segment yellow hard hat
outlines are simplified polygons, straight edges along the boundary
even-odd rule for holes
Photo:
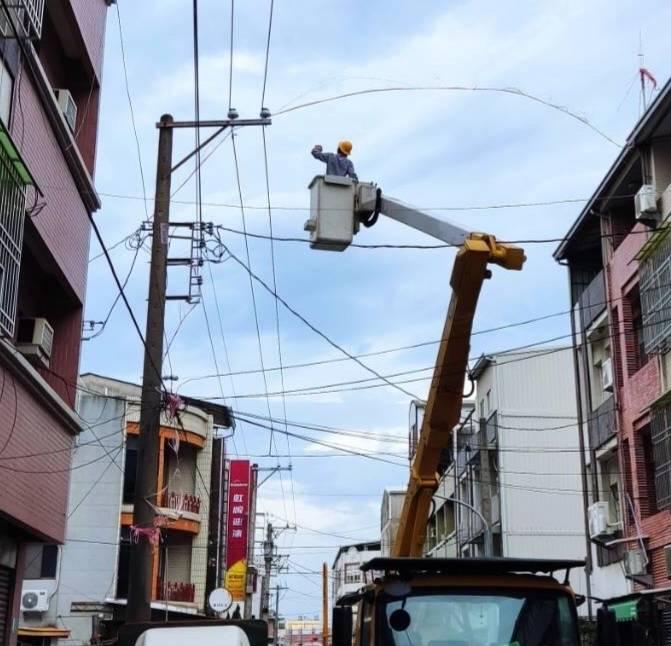
[[[350,155],[353,147],[351,141],[347,140],[343,140],[338,143],[338,149],[346,155]]]

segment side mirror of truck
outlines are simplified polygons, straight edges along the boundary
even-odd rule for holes
[[[617,627],[614,612],[606,608],[600,608],[597,612],[597,633],[596,646],[617,646],[621,643],[618,638]]]
[[[351,646],[353,633],[353,615],[351,606],[337,606],[333,608],[332,619],[332,646]]]

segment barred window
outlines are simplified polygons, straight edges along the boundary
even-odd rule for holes
[[[667,401],[662,404],[653,408],[651,412],[650,434],[652,446],[652,457],[654,464],[655,487],[657,506],[660,510],[671,506],[671,401]]]
[[[642,328],[645,352],[649,354],[657,354],[666,352],[669,348],[669,342],[671,338],[671,234],[666,234],[657,247],[647,258],[640,263],[639,271],[640,277],[639,285],[642,310]]]
[[[30,174],[4,125],[0,121],[0,336],[13,337],[15,328],[19,278],[26,208],[26,186],[35,184]]]

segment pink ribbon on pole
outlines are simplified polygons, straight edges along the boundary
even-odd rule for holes
[[[130,528],[131,532],[131,541],[134,543],[139,543],[141,537],[145,537],[149,544],[154,545],[159,545],[161,538],[161,531],[159,527],[139,527],[132,524]]]

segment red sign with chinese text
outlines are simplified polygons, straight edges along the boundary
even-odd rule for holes
[[[246,460],[231,460],[229,472],[228,511],[227,515],[226,576],[225,586],[231,594],[234,601],[244,601],[246,592],[246,576],[248,552],[248,535],[250,504],[250,483],[251,479],[250,462]]]

